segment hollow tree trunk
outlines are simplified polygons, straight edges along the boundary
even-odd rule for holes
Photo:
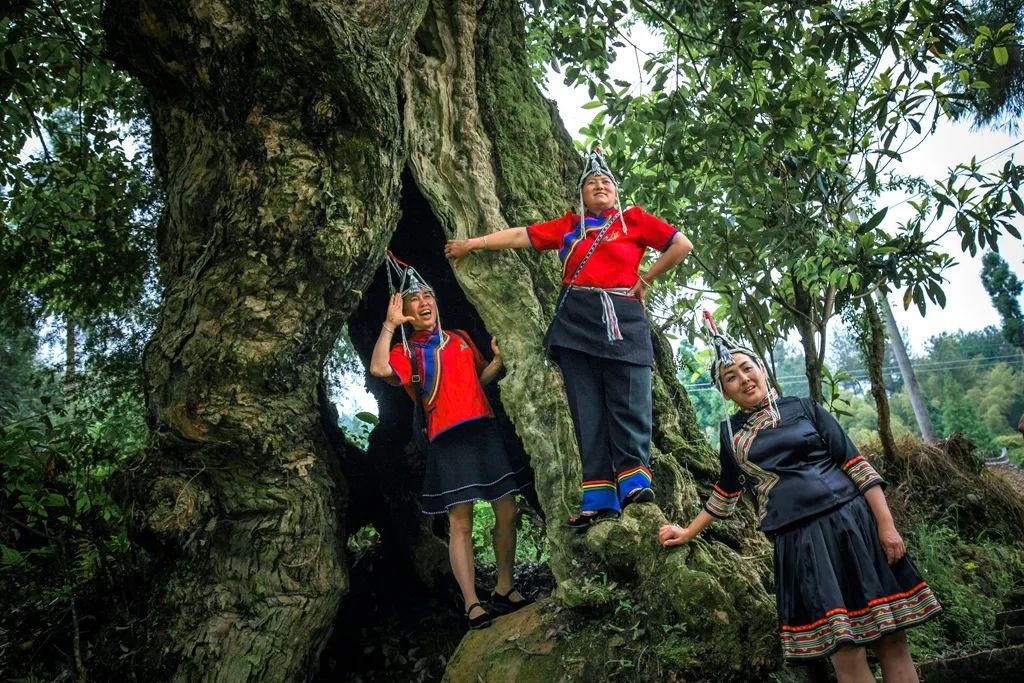
[[[157,157],[168,195],[158,241],[164,292],[159,328],[146,349],[145,368],[152,429],[150,456],[136,468],[139,537],[166,567],[163,584],[154,588],[153,640],[170,653],[155,666],[181,680],[293,680],[305,677],[346,587],[340,515],[349,497],[334,469],[317,408],[317,381],[325,354],[378,270],[397,222],[403,167],[441,230],[419,242],[416,260],[440,254],[445,236],[468,236],[559,214],[569,207],[579,162],[552,105],[539,94],[526,61],[522,10],[515,0],[391,2],[148,2],[117,0],[107,4],[106,25],[118,61],[141,79],[149,95]],[[605,661],[634,661],[644,681],[671,671],[688,680],[750,680],[764,674],[752,661],[776,654],[773,602],[762,587],[769,570],[767,544],[737,522],[753,518],[750,509],[685,548],[666,552],[655,541],[666,510],[677,522],[694,515],[717,473],[717,459],[701,435],[663,339],[656,339],[654,470],[658,505],[631,505],[619,523],[602,525],[582,537],[570,535],[561,521],[580,504],[580,462],[559,375],[545,364],[540,344],[558,292],[556,257],[525,252],[478,253],[454,276],[486,331],[500,338],[507,368],[499,395],[534,468],[538,497],[546,515],[558,601],[572,609],[552,613],[553,630],[542,665],[526,650],[488,649],[506,663],[544,666],[552,679],[605,677]],[[603,630],[626,601],[643,620],[646,637],[618,642]],[[492,659],[457,656],[449,675],[507,681]],[[390,505],[391,534],[407,533],[410,504]],[[370,451],[393,455],[405,443],[371,443]],[[410,555],[437,555],[437,545],[420,532],[424,547]],[[490,637],[484,631],[465,639],[464,652]],[[408,481],[387,494],[415,498]]]
[[[532,623],[546,656],[507,644],[507,633],[495,627],[468,636],[446,674],[452,680],[512,680],[511,669],[531,680],[604,679],[606,662],[622,658],[640,661],[638,681],[670,667],[687,679],[751,679],[753,658],[741,651],[740,642],[763,654],[774,654],[774,608],[760,584],[759,565],[743,561],[723,543],[702,541],[682,551],[667,553],[656,546],[657,528],[667,520],[659,506],[640,505],[627,508],[620,523],[597,526],[582,538],[569,532],[562,521],[579,507],[581,481],[579,456],[558,373],[544,363],[542,340],[556,297],[558,268],[554,256],[523,252],[475,252],[455,275],[489,331],[500,340],[508,373],[499,383],[501,399],[531,460],[539,499],[546,515],[552,568],[559,585],[555,595],[564,605],[592,610],[605,616],[581,624],[573,611]],[[523,17],[515,0],[482,1],[432,1],[402,79],[407,98],[405,121],[413,177],[449,236],[467,237],[558,215],[570,207],[579,164],[559,119],[532,82],[526,60]],[[659,505],[679,519],[692,515],[717,472],[717,460],[701,436],[688,400],[679,386],[668,347],[660,341],[655,381],[655,445],[652,462]],[[599,622],[613,620],[618,599],[633,601],[632,614],[643,614],[651,639],[614,650]],[[730,543],[764,552],[764,543],[725,526],[717,532]],[[661,654],[644,663],[643,651],[653,645]],[[685,649],[688,657],[668,662]],[[544,637],[552,631],[566,636]]]
[[[398,105],[398,72],[401,54],[422,14],[425,2],[146,2],[119,0],[107,2],[104,20],[114,58],[144,84],[151,113],[155,155],[168,198],[158,234],[160,273],[164,292],[158,327],[145,351],[144,368],[152,432],[148,458],[135,469],[138,534],[164,568],[163,585],[154,588],[152,635],[156,676],[191,681],[287,681],[307,678],[346,586],[339,518],[345,498],[344,483],[333,476],[317,409],[317,384],[324,358],[382,255],[396,220],[400,175],[405,164]]]

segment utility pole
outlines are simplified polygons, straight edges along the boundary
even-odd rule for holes
[[[894,354],[903,377],[907,392],[923,439],[927,442],[935,442],[937,439],[908,356],[906,348],[892,312],[888,299],[881,291],[876,289],[875,296],[880,308],[884,313],[886,325],[893,347]]]

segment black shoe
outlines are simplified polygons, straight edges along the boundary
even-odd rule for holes
[[[655,499],[655,492],[649,487],[643,487],[632,491],[623,499],[622,504],[623,507],[634,503],[653,502]]]
[[[509,598],[512,592],[516,591],[514,585],[507,593],[503,594],[498,593],[497,591],[493,592],[488,602],[489,606],[494,607],[496,611],[505,614],[515,611],[534,602],[534,600],[523,597],[518,601],[514,601]]]
[[[618,519],[620,515],[618,511],[611,509],[603,509],[590,514],[583,513],[571,516],[567,522],[568,527],[579,530],[584,530],[588,528],[592,525],[602,521]]]
[[[476,602],[468,606],[465,613],[469,630],[478,630],[490,626],[495,616],[495,615],[485,611],[475,617],[468,616],[476,606],[484,609],[480,602]]]

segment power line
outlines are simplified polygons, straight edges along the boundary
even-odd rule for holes
[[[1020,353],[1001,356],[979,357],[949,361],[926,362],[915,364],[914,369],[915,373],[929,373],[973,367],[980,369],[987,369],[995,366],[1008,359],[1019,359],[1024,361]],[[869,372],[866,368],[862,367],[857,369],[843,370],[849,375],[849,379],[839,381],[861,381],[869,379]],[[710,381],[689,384],[684,384],[684,388],[688,391],[716,390]],[[806,381],[806,374],[796,374],[775,377],[776,381],[783,383],[789,381]],[[890,371],[898,368],[898,366],[884,366],[881,371]]]

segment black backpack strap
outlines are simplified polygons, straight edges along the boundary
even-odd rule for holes
[[[411,379],[416,396],[421,400],[421,388],[422,384],[418,366],[417,353],[415,347],[410,346],[410,357],[412,374]]]

